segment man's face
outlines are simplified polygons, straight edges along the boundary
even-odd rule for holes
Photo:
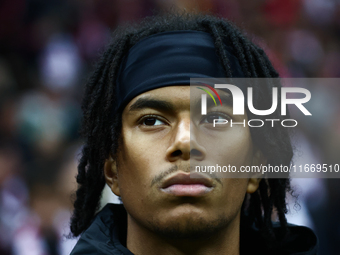
[[[258,179],[213,178],[209,174],[205,174],[203,179],[189,179],[190,164],[207,165],[232,165],[238,168],[242,165],[253,165],[256,159],[249,128],[242,125],[231,126],[227,125],[213,130],[211,119],[229,116],[235,122],[240,122],[248,116],[232,116],[232,107],[228,105],[209,107],[207,117],[196,114],[190,115],[190,86],[170,86],[148,91],[134,98],[125,108],[122,114],[122,137],[116,163],[106,164],[105,174],[113,192],[121,197],[128,214],[128,221],[161,234],[188,237],[194,235],[214,232],[231,224],[239,224],[240,211],[246,192],[254,192],[258,186]],[[200,95],[197,95],[196,101],[199,106]]]

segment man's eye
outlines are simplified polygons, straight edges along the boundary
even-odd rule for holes
[[[162,125],[166,124],[164,122],[160,120],[155,117],[146,117],[148,118],[144,118],[141,123],[142,125],[149,126],[153,126]]]
[[[204,117],[201,121],[201,123],[212,123],[210,124],[214,123],[214,119],[215,121],[215,123],[222,122],[226,121],[224,120],[228,120],[231,118],[227,115],[222,113],[211,113]]]

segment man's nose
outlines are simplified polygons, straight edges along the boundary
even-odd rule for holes
[[[174,131],[171,143],[167,150],[166,155],[167,159],[172,162],[180,159],[184,160],[195,159],[200,161],[204,159],[206,154],[205,148],[198,143],[196,137],[195,130],[193,130],[194,126],[193,124],[192,126],[190,120],[184,120],[179,122]]]

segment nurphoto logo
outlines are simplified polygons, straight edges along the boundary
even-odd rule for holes
[[[222,102],[220,97],[215,89],[228,89],[232,97],[233,107],[233,115],[244,115],[245,111],[245,98],[241,89],[235,85],[229,84],[215,84],[214,88],[208,84],[202,83],[206,88],[196,87],[207,93],[207,94],[201,94],[201,115],[207,115],[207,95],[208,94],[213,100],[215,105],[218,106],[213,95],[208,89],[210,89],[217,97],[222,106]],[[311,98],[311,94],[308,89],[295,87],[281,87],[281,115],[285,117],[287,113],[286,109],[289,104],[295,105],[304,115],[308,116],[312,115],[303,104],[307,103]],[[273,87],[272,92],[272,104],[269,109],[263,110],[255,109],[253,102],[253,87],[247,87],[247,105],[250,112],[258,116],[266,116],[275,112],[278,105],[278,87]],[[274,121],[281,121],[278,119],[250,119],[248,122],[248,126],[253,127],[262,127],[265,121],[270,122],[274,128]],[[246,121],[235,123],[228,119],[213,119],[213,126],[220,125],[224,125],[230,122],[231,126],[238,124],[246,125]],[[295,127],[299,123],[294,119],[285,119],[280,122],[283,127]],[[299,93],[305,96],[302,98],[287,98],[287,93]],[[293,125],[288,125],[288,123],[293,123]]]

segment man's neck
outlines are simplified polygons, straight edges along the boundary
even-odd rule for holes
[[[150,254],[179,255],[193,254],[202,255],[207,255],[211,254],[216,255],[222,254],[239,255],[240,231],[240,222],[239,217],[230,223],[227,228],[223,229],[208,237],[191,239],[186,239],[166,238],[151,231],[138,224],[129,214],[128,217],[127,248],[136,255]]]

